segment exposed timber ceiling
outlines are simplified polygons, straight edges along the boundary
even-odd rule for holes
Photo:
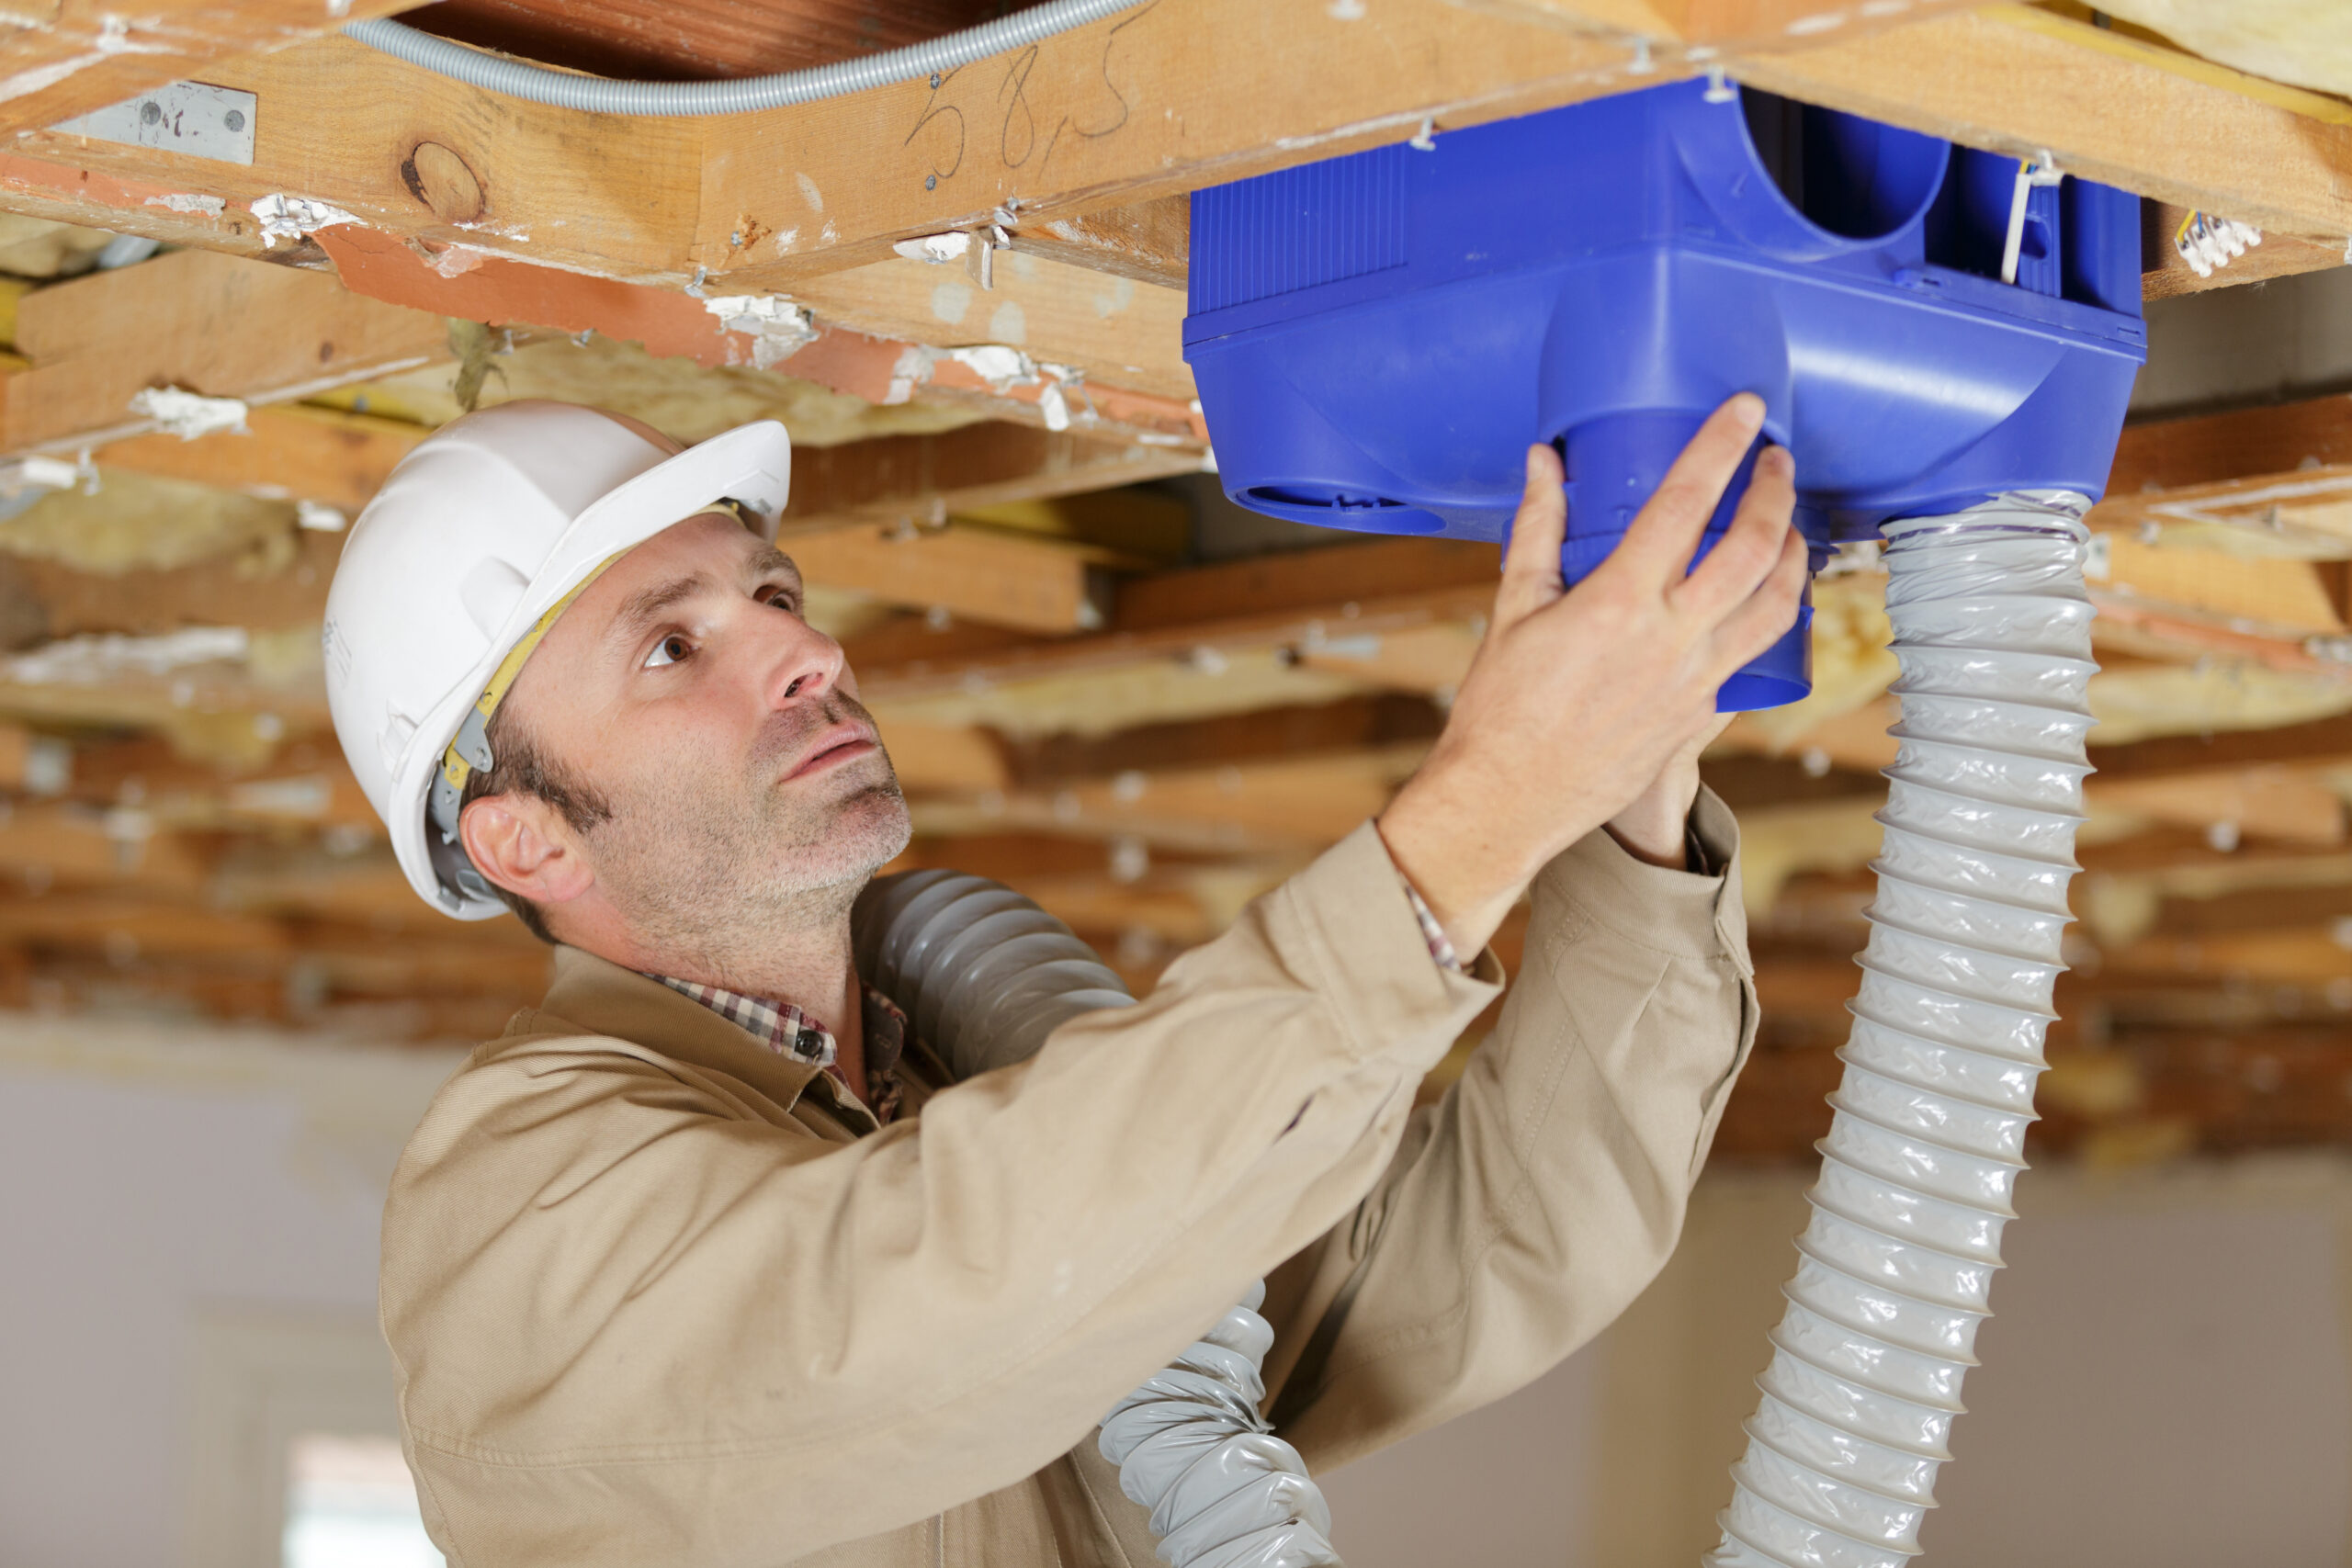
[[[153,4],[137,17],[57,0],[0,39],[0,1005],[280,1020],[379,1040],[481,1036],[538,994],[546,953],[509,920],[459,929],[412,898],[326,730],[315,631],[347,521],[406,450],[465,406],[548,395],[615,406],[690,441],[763,414],[784,418],[799,445],[789,537],[882,720],[920,825],[910,863],[951,863],[1017,883],[1096,941],[1137,986],[1381,805],[1426,750],[1475,644],[1497,562],[1482,547],[1317,535],[1233,511],[1216,494],[1179,342],[1191,186],[1715,67],[1776,91],[2062,164],[2145,196],[2154,360],[2102,506],[2093,813],[2040,1147],[2105,1161],[2352,1137],[2352,103],[2231,68],[2265,56],[2223,0],[2133,6],[2134,27],[2075,6],[1781,0],[1163,0],[1002,62],[809,107],[707,120],[621,122],[489,98],[341,40],[318,4]],[[1708,769],[1744,819],[1765,1037],[1721,1134],[1727,1158],[1798,1158],[1825,1124],[1888,750],[1883,579],[1859,558],[1820,584],[1815,697],[1736,725]],[[651,78],[729,77],[868,53],[1001,13],[994,3],[450,0],[409,20],[562,66]],[[253,163],[219,162],[42,129],[188,76],[256,95]],[[2163,243],[2190,207],[2262,225],[2261,247],[2201,278]],[[241,430],[161,429],[148,390],[192,391]],[[163,241],[161,254],[115,266],[118,234]],[[944,264],[917,242],[973,235]]]

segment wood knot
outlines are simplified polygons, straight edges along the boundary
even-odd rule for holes
[[[487,207],[480,181],[458,153],[439,143],[428,141],[418,143],[401,164],[401,175],[409,192],[441,221],[454,226],[479,221]]]

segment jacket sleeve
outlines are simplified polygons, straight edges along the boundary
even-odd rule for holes
[[[1598,831],[1563,854],[1538,877],[1523,964],[1494,1031],[1440,1103],[1416,1113],[1395,1161],[1362,1206],[1269,1281],[1269,1313],[1279,1331],[1268,1369],[1277,1427],[1317,1469],[1333,1467],[1508,1393],[1542,1374],[1613,1320],[1660,1270],[1679,1237],[1687,1199],[1758,1020],[1738,887],[1736,822],[1718,798],[1702,792],[1691,822],[1721,877],[1649,866]]]
[[[911,1523],[1034,1473],[1083,1439],[1106,1409],[1216,1320],[1250,1282],[1346,1217],[1391,1162],[1419,1079],[1498,989],[1433,964],[1392,864],[1369,824],[1174,966],[1147,1002],[1072,1021],[1031,1062],[938,1093],[919,1118],[854,1142],[827,1141],[730,1079],[614,1040],[548,1036],[492,1046],[443,1090],[404,1155],[386,1213],[382,1320],[401,1371],[402,1421],[428,1523],[456,1568],[526,1564],[768,1563]]]

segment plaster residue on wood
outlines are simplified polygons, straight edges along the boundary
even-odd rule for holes
[[[754,368],[764,370],[779,364],[819,337],[819,329],[809,310],[777,295],[733,295],[708,297],[703,306],[728,332],[744,334],[752,339]]]
[[[177,388],[144,388],[130,399],[130,411],[154,421],[160,430],[187,441],[215,434],[247,433],[248,404],[239,398],[208,396]]]
[[[683,358],[657,357],[637,345],[597,336],[582,344],[565,337],[517,344],[512,352],[492,354],[478,406],[487,407],[523,398],[548,398],[596,405],[639,418],[683,442],[697,442],[750,421],[771,417],[786,423],[797,446],[829,446],[881,435],[933,434],[982,421],[988,412],[963,406],[922,403],[883,408],[809,382],[747,366],[706,367]],[[452,367],[443,366],[405,372],[320,396],[318,403],[434,426],[447,423],[463,412],[455,394]]]
[[[322,200],[274,192],[251,203],[249,208],[259,225],[266,247],[273,247],[281,240],[297,243],[320,229],[344,224],[364,225],[364,220],[349,211]]]

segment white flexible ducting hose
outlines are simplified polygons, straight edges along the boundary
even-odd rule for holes
[[[2083,590],[2086,497],[2067,492],[2011,493],[1961,514],[1887,525],[1888,606],[1902,671],[1897,740],[1863,972],[1813,1206],[1757,1410],[1710,1568],[1898,1568],[1915,1555],[1951,1428],[1999,1256],[2052,1011],[2082,799],[2093,610]]]
[[[996,53],[1019,49],[1138,5],[1142,0],[1051,0],[978,26],[898,49],[823,66],[748,78],[671,83],[623,81],[561,71],[459,44],[386,18],[357,21],[344,26],[343,34],[423,69],[485,90],[557,107],[613,115],[690,117],[751,112],[845,96],[873,87],[951,71]]]
[[[1295,1450],[1277,1438],[1260,1414],[1262,1359],[1274,1336],[1260,1313],[1262,1281],[1170,1366],[1120,1402],[1102,1424],[1099,1449],[1120,1468],[1123,1492],[1149,1511],[1160,1557],[1175,1568],[1340,1568],[1329,1541],[1329,1512]],[[1125,986],[1068,927],[1028,899],[984,877],[933,869],[878,879],[861,895],[852,914],[854,953],[859,974],[901,1007],[917,1036],[928,1043],[959,1079],[1026,1059],[1063,1021],[1096,1008],[1132,1004]]]

